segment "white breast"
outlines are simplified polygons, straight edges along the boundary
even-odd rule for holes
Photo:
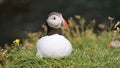
[[[63,36],[61,35],[56,34],[52,35],[43,37],[38,40],[36,46],[37,44],[37,54],[35,55],[42,57],[56,58],[60,58],[70,55],[72,51],[72,46],[70,42]]]

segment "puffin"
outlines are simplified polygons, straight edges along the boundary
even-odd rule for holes
[[[114,26],[112,30],[119,32],[118,33],[118,37],[114,39],[108,43],[107,48],[120,48],[120,21],[118,21]]]
[[[57,12],[51,12],[48,16],[46,24],[47,28],[47,34],[39,39],[38,40],[36,43],[36,45],[37,51],[36,56],[43,58],[41,57],[50,58],[61,58],[66,57],[70,55],[72,51],[72,45],[68,39],[62,35],[61,30],[61,28],[67,29],[68,27],[68,25],[66,21],[63,17],[61,13]]]
[[[107,46],[107,48],[110,48],[108,49],[113,48],[120,48],[120,38],[116,38],[112,40]]]

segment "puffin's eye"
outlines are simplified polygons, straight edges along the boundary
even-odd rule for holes
[[[57,18],[54,17],[53,19],[55,20]]]

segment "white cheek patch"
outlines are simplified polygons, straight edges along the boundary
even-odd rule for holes
[[[117,40],[111,42],[113,48],[114,47],[120,47],[120,42]]]
[[[58,24],[54,25],[50,23],[48,23],[49,26],[55,28],[60,28],[61,26],[61,24]]]
[[[47,21],[48,25],[55,28],[60,28],[61,26],[62,21],[61,18],[55,15],[52,16],[47,19]],[[57,19],[52,19],[55,17]]]

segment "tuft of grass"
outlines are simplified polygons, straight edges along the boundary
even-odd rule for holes
[[[71,55],[67,57],[59,59],[46,58],[42,58],[36,57],[36,48],[35,44],[36,42],[39,38],[39,36],[42,36],[42,32],[30,33],[28,34],[29,38],[23,41],[23,44],[10,44],[13,46],[9,47],[6,47],[6,49],[0,49],[0,58],[1,56],[0,62],[1,66],[0,67],[7,68],[116,68],[120,67],[120,50],[118,49],[107,49],[106,45],[107,45],[109,41],[110,41],[114,38],[117,37],[117,33],[109,32],[105,31],[101,33],[98,34],[100,35],[96,35],[93,31],[94,31],[93,29],[95,25],[95,20],[90,21],[90,26],[89,24],[86,28],[85,25],[85,20],[83,17],[77,16],[75,17],[78,19],[79,23],[77,23],[71,18],[68,20],[69,24],[69,29],[67,30],[62,29],[62,32],[65,37],[69,39],[72,44],[74,49]],[[43,26],[45,30],[44,32],[46,32],[46,28],[43,24]]]
[[[24,49],[20,49],[20,50],[15,52],[11,52],[6,58],[5,63],[3,66],[5,68],[40,68],[38,67],[43,68],[81,68],[79,67],[86,68],[105,68],[103,67],[107,68],[107,67],[111,68],[113,67],[118,68],[120,65],[119,66],[120,60],[119,62],[120,58],[120,53],[119,55],[120,51],[119,49],[117,49],[111,50],[103,48],[103,49],[100,47],[95,46],[93,47],[89,47],[82,49],[84,50],[77,48],[75,49],[72,54],[68,57],[67,57],[60,59],[43,58],[40,58],[36,57],[34,52],[25,50]]]

